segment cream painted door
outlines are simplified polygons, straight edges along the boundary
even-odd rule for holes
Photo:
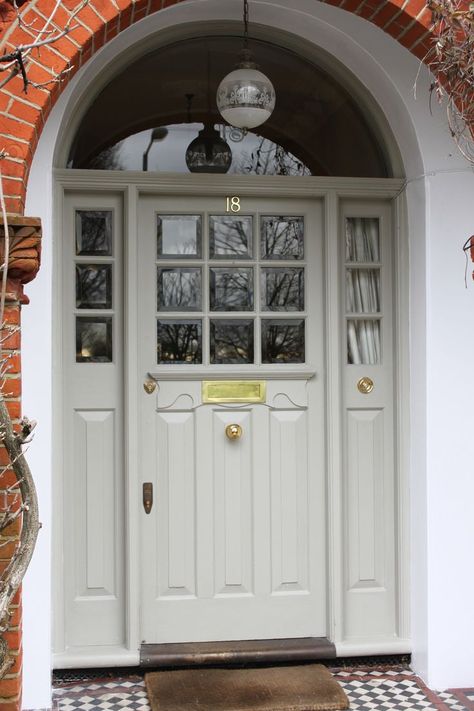
[[[246,196],[232,202],[223,197],[162,197],[150,194],[140,197],[138,225],[139,255],[138,327],[139,331],[139,482],[153,485],[153,507],[147,514],[140,501],[142,568],[141,638],[144,642],[153,643],[326,636],[324,385],[322,238],[323,218],[321,201]],[[262,402],[205,402],[203,382],[257,381],[267,389]],[[239,424],[242,435],[233,441],[226,436],[227,425]],[[147,380],[158,385],[151,395],[141,386]]]

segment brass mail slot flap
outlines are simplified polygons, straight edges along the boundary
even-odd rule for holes
[[[266,381],[238,381],[235,380],[231,381],[202,381],[202,403],[264,403],[266,399]]]

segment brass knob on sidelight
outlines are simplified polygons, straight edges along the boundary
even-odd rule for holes
[[[240,438],[242,434],[242,429],[240,425],[236,424],[230,424],[226,426],[225,432],[227,437],[231,440],[235,440]]]
[[[359,379],[357,386],[358,390],[363,394],[367,394],[371,393],[374,388],[374,384],[373,380],[369,377],[366,376]]]

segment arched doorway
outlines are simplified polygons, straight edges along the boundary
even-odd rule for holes
[[[393,151],[342,84],[307,60],[289,55],[282,68],[299,64],[327,82],[296,127],[281,117],[263,138],[304,166],[310,175],[231,175],[224,177],[89,170],[118,140],[130,141],[141,128],[181,126],[186,111],[182,86],[170,94],[178,108],[163,103],[165,122],[152,105],[146,117],[135,100],[139,118],[119,120],[110,136],[96,128],[104,107],[134,75],[141,62],[163,62],[164,49],[133,64],[98,95],[79,125],[69,153],[72,169],[57,172],[62,201],[63,371],[65,450],[63,463],[65,500],[75,509],[74,519],[65,521],[66,560],[77,561],[65,576],[65,645],[69,651],[58,654],[58,664],[127,645],[129,607],[141,597],[142,614],[133,634],[149,644],[308,637],[335,641],[329,615],[334,595],[344,595],[344,639],[367,650],[397,649],[396,476],[396,433],[394,428],[393,219],[391,200],[402,183],[387,177],[396,172],[388,157]],[[339,522],[342,539],[338,543],[327,534],[336,458],[344,513]],[[316,108],[326,101],[339,110],[342,117],[324,124]],[[327,561],[338,556],[342,567],[336,592]],[[224,437],[227,426],[238,423],[246,436],[234,443]],[[264,58],[277,54],[278,45],[259,41]],[[141,502],[149,499],[150,483],[154,490],[155,507],[147,515]],[[208,36],[195,53],[203,59],[214,42]],[[207,81],[196,118],[206,119]],[[140,563],[130,555],[132,528]],[[282,81],[282,109],[292,109]],[[167,47],[178,54],[172,66],[179,68],[179,43]],[[319,139],[302,140],[313,125]],[[148,395],[141,386],[158,383],[158,390]],[[235,618],[246,618],[246,627],[235,630]],[[217,400],[209,392],[225,387]]]

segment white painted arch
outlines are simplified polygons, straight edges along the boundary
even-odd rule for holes
[[[474,485],[467,475],[471,464],[458,446],[461,489],[452,493],[447,501],[451,531],[446,539],[440,539],[437,523],[446,503],[441,464],[446,462],[446,447],[441,442],[457,443],[456,424],[472,421],[472,414],[464,399],[456,397],[447,422],[443,415],[444,404],[453,395],[444,384],[440,389],[438,381],[447,368],[456,367],[453,357],[443,352],[445,329],[448,319],[458,356],[468,359],[474,348],[474,336],[463,329],[465,319],[472,315],[472,302],[459,287],[463,256],[445,246],[445,229],[463,236],[473,230],[468,205],[474,186],[474,176],[453,148],[442,112],[435,107],[433,117],[428,110],[428,75],[423,70],[418,81],[418,101],[413,97],[413,86],[419,67],[415,58],[375,26],[353,15],[310,0],[254,0],[251,19],[261,28],[291,35],[335,58],[337,66],[350,68],[388,124],[401,157],[397,170],[406,176],[406,203],[411,268],[400,287],[410,322],[410,401],[411,443],[406,455],[413,510],[411,532],[412,567],[411,586],[412,634],[415,667],[434,687],[474,684],[468,658],[468,639],[474,635],[474,622],[461,625],[462,615],[469,615],[469,597],[446,580],[436,562],[436,551],[441,552],[443,565],[454,573],[455,561],[468,560],[469,549],[459,534],[469,531],[470,522],[458,510],[460,501],[474,497]],[[54,301],[52,234],[53,194],[52,168],[63,161],[68,140],[98,74],[106,80],[130,52],[139,51],[158,33],[168,38],[191,22],[216,23],[216,27],[241,20],[241,0],[189,0],[138,22],[109,43],[79,72],[61,96],[45,126],[31,170],[27,199],[27,214],[42,217],[44,236],[43,266],[37,279],[27,288],[32,304],[23,311],[24,412],[40,418],[39,432],[29,455],[39,486],[43,531],[25,586],[25,709],[50,705],[51,598],[51,535],[53,516],[51,504],[53,452],[51,433],[54,407],[51,371],[57,368],[52,345],[52,324],[55,318]],[[436,620],[451,600],[449,629],[436,627]],[[464,575],[466,585],[472,589],[474,582],[472,570]],[[441,299],[436,287],[443,280],[446,296]],[[450,650],[448,664],[443,666],[446,644]],[[455,556],[449,543],[457,543]],[[402,424],[409,430],[406,417]]]

